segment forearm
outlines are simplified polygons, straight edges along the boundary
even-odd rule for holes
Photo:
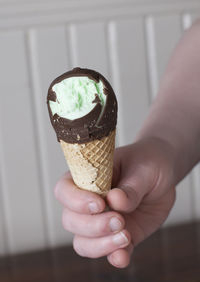
[[[150,110],[149,114],[139,134],[137,139],[141,139],[149,137],[157,137],[168,142],[173,149],[175,174],[175,183],[178,183],[192,168],[200,159],[200,57],[199,53],[200,47],[200,22],[198,22],[186,33],[178,45],[169,63],[165,74],[161,82],[161,83],[158,95]]]

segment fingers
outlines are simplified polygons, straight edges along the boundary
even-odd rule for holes
[[[99,238],[92,238],[94,239],[78,236],[77,235],[74,237],[73,246],[75,251],[80,255],[84,257],[94,258],[98,258],[104,256],[105,256],[115,251],[120,248],[124,248],[130,244],[131,238],[129,233],[127,230],[123,230],[113,235],[108,236]]]
[[[129,171],[127,170],[122,172],[120,181],[117,185],[118,188],[112,189],[107,195],[107,201],[110,207],[115,210],[127,213],[132,212],[136,209],[142,200],[144,196],[150,192],[150,188],[154,186],[154,179],[155,179],[153,170],[146,165],[139,165],[133,169]]]
[[[121,186],[121,189],[117,188],[113,189],[107,194],[107,199],[106,197],[107,202],[111,209],[127,213],[131,212],[135,210],[139,204],[142,198],[140,194],[138,194],[136,190],[132,187],[128,186]]]
[[[90,192],[79,189],[74,183],[70,174],[71,173],[66,173],[59,181],[56,185],[55,189],[54,190],[56,198],[58,199],[63,206],[69,209],[78,213],[93,214],[102,212],[105,208],[105,202],[100,196],[95,193]]]
[[[108,260],[110,264],[118,268],[124,268],[128,266],[130,262],[130,256],[127,250],[125,249],[119,249],[115,251],[112,254],[107,257]]]
[[[119,249],[113,252],[107,256],[107,258],[110,264],[118,268],[124,268],[128,266],[130,262],[131,255],[133,251],[133,244],[130,243],[129,246],[124,249]]]
[[[96,237],[101,237],[113,234],[114,233],[118,232],[124,228],[125,222],[123,217],[119,214],[115,212],[108,212],[95,215],[92,215],[78,214],[70,210],[64,209],[63,214],[62,220],[64,228],[69,231],[80,236],[91,238]]]

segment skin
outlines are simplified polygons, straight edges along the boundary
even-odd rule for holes
[[[171,58],[161,83],[158,95],[150,110],[149,114],[136,139],[135,143],[116,149],[114,159],[113,188],[107,195],[105,202],[99,195],[86,191],[80,190],[74,185],[70,173],[66,173],[59,181],[55,188],[55,195],[64,207],[62,219],[64,228],[74,234],[73,247],[78,254],[85,257],[96,258],[106,255],[108,260],[114,267],[123,268],[129,264],[131,255],[136,246],[160,227],[167,217],[175,201],[175,187],[200,159],[200,72],[200,58],[199,54],[200,46],[200,22],[196,22],[189,31],[187,31],[179,43]],[[104,208],[109,205],[109,210]]]

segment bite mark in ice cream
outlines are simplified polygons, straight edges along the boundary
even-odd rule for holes
[[[70,77],[65,79],[60,82],[55,84],[52,89],[56,94],[56,101],[48,101],[53,115],[57,114],[61,117],[71,120],[77,119],[82,117],[86,115],[93,110],[97,102],[100,102],[102,106],[102,110],[103,112],[106,101],[106,96],[103,91],[104,87],[103,82],[100,80],[98,83],[93,80],[86,77]]]
[[[103,138],[116,128],[117,116],[117,101],[113,90],[111,86],[104,76],[97,72],[92,70],[79,68],[74,69],[65,73],[54,80],[49,87],[47,99],[48,108],[51,122],[56,132],[58,141],[62,140],[68,143],[78,143],[80,144]]]

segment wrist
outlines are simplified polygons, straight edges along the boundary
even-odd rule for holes
[[[145,136],[144,135],[137,138],[137,142],[143,142],[149,145],[154,155],[153,158],[156,158],[156,162],[161,165],[159,165],[160,175],[164,174],[167,175],[167,181],[169,186],[175,186],[179,182],[177,170],[178,166],[177,165],[177,161],[178,159],[176,147],[166,139],[155,135],[151,135]]]

